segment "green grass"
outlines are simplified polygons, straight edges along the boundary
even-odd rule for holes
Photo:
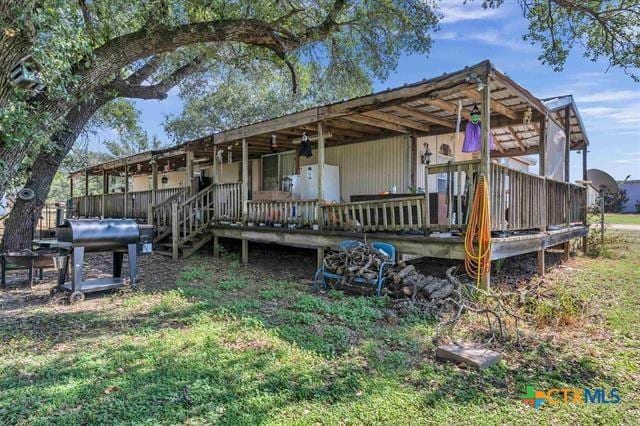
[[[610,224],[627,224],[640,225],[640,214],[626,214],[606,213],[605,216],[605,223]]]
[[[629,214],[609,213],[605,213],[605,224],[611,224],[640,225],[640,214]],[[589,217],[589,222],[593,224],[599,223],[600,219],[600,215],[593,215]]]
[[[233,258],[215,266],[210,258],[191,259],[172,291],[100,298],[96,309],[80,310],[46,306],[24,309],[19,320],[0,324],[0,424],[353,424],[563,424],[636,424],[640,421],[638,389],[640,349],[639,312],[636,301],[640,300],[640,235],[632,235],[611,249],[616,255],[609,258],[578,259],[573,273],[549,274],[546,285],[562,288],[563,311],[579,308],[575,301],[588,301],[597,315],[574,325],[530,330],[539,337],[519,352],[508,346],[502,349],[506,359],[488,371],[478,373],[434,360],[434,321],[405,317],[397,327],[383,321],[384,299],[346,296],[336,291],[324,296],[310,293],[305,285],[250,275]],[[623,400],[622,405],[548,405],[537,411],[525,406],[518,398],[527,384],[544,390],[553,387],[618,387]],[[554,316],[553,307],[542,307],[544,315]]]

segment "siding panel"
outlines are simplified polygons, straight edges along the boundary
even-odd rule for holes
[[[374,194],[390,190],[391,186],[396,186],[398,192],[407,192],[410,185],[410,165],[407,161],[409,146],[409,138],[405,136],[397,136],[378,140],[326,148],[326,163],[332,165],[338,165],[340,169],[341,197],[345,201],[349,201],[351,195]],[[316,164],[316,153],[314,149],[312,158],[301,158],[301,165]]]

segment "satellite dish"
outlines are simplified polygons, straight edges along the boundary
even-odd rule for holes
[[[30,188],[24,188],[20,190],[19,190],[17,194],[18,198],[25,201],[30,201],[34,199],[35,197],[35,192]]]
[[[597,169],[590,169],[587,172],[588,181],[589,179],[591,181],[591,185],[596,191],[601,192],[599,191],[607,192],[610,194],[614,194],[619,192],[619,188],[617,183],[614,178],[607,173],[601,170]]]

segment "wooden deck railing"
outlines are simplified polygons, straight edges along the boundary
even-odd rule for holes
[[[295,224],[298,226],[311,226],[319,223],[318,218],[318,200],[293,200],[289,201],[248,201],[248,222],[258,224],[262,223],[267,224],[275,223],[276,224]]]
[[[513,169],[503,165],[493,163],[491,167],[491,218],[492,230],[509,230],[542,229],[547,225],[547,212],[545,208],[547,181],[544,177]]]
[[[509,231],[533,229],[546,229],[550,226],[566,226],[583,222],[586,214],[585,187],[578,185],[543,177],[492,162],[490,172],[490,194],[492,231]],[[434,230],[443,229],[465,229],[473,201],[474,189],[479,170],[480,160],[472,160],[445,164],[430,165],[426,167],[426,179],[435,174],[443,175],[446,179],[445,207],[447,211],[446,223],[430,217],[427,228]],[[433,208],[427,199],[429,210],[438,210]]]
[[[151,191],[128,193],[126,215],[123,193],[77,197],[73,199],[71,211],[81,217],[123,217],[152,220],[158,240],[178,230],[179,240],[185,242],[214,222],[238,222],[278,224],[295,224],[305,227],[318,224],[322,229],[376,232],[458,229],[464,230],[473,204],[473,194],[480,167],[479,159],[443,164],[427,165],[425,172],[426,182],[433,184],[433,175],[439,175],[447,185],[440,185],[440,193],[420,194],[411,197],[331,204],[319,204],[317,200],[271,201],[247,201],[247,218],[242,218],[242,187],[241,183],[215,184],[192,196],[188,196],[185,188],[157,190],[157,204],[150,211]],[[512,231],[534,229],[546,229],[551,226],[567,226],[584,221],[586,213],[585,187],[538,176],[492,162],[490,172],[490,187],[492,231]]]
[[[425,222],[424,196],[419,195],[411,197],[332,204],[321,205],[322,226],[326,229],[334,230],[375,231],[379,232],[390,231],[405,231],[422,229]]]
[[[142,220],[148,218],[148,210],[149,206],[152,202],[152,191],[138,191],[126,193],[127,209],[125,214],[125,193],[94,194],[92,195],[75,197],[71,199],[70,210],[70,214],[74,217],[93,217],[118,218],[132,218]],[[183,191],[185,188],[169,188],[156,190],[156,204],[161,203],[176,194]],[[102,207],[103,200],[104,196],[104,211]]]
[[[226,183],[224,184],[216,184],[213,195],[213,206],[215,214],[214,220],[227,221],[236,222],[242,220],[242,183]]]
[[[469,160],[465,161],[429,165],[425,167],[425,187],[429,188],[428,184],[430,176],[436,175],[440,175],[444,177],[446,181],[446,190],[444,194],[446,215],[446,219],[445,223],[441,223],[438,217],[442,207],[441,205],[431,206],[430,197],[425,194],[426,208],[426,218],[425,223],[427,229],[436,230],[441,230],[454,228],[465,229],[473,201],[474,191],[470,188],[474,188],[480,167],[480,160]],[[435,200],[439,200],[436,196]]]

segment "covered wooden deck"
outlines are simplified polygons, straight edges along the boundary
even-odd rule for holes
[[[545,100],[537,99],[487,61],[459,71],[403,87],[303,111],[219,133],[164,150],[151,151],[78,171],[71,177],[85,179],[85,195],[72,198],[76,215],[102,217],[132,217],[156,225],[156,242],[175,257],[192,253],[211,239],[228,237],[242,239],[245,255],[248,240],[319,248],[334,246],[340,238],[376,238],[396,243],[401,251],[418,255],[456,259],[464,256],[460,236],[465,232],[477,179],[482,174],[489,182],[494,259],[519,254],[524,250],[536,251],[586,235],[586,191],[585,186],[569,183],[569,153],[573,150],[582,150],[583,179],[585,179],[588,140],[575,104],[570,96]],[[338,202],[326,202],[323,178],[327,149],[398,135],[404,135],[410,143],[406,166],[408,186],[399,191],[405,192],[423,182],[424,189],[398,198],[388,195],[361,201],[343,199]],[[304,133],[313,142],[318,178],[317,199],[274,201],[251,200],[250,162],[267,154],[296,150]],[[482,118],[482,150],[471,160],[430,163],[428,156],[419,162],[418,138],[455,133],[458,111],[466,125],[473,104],[479,104]],[[109,194],[105,183],[103,194],[88,194],[88,178],[101,177],[106,183],[110,175],[121,175],[125,180],[138,175],[149,175],[149,191],[130,192],[126,183],[122,194]],[[547,169],[548,131],[552,127],[567,135],[562,151],[563,178],[550,178]],[[530,173],[501,164],[499,159],[531,154],[539,155],[539,174]],[[185,184],[182,188],[159,189],[158,180],[162,170],[184,170]],[[240,163],[238,181],[221,182],[219,153],[226,161]],[[212,182],[204,188],[198,186],[193,171],[198,164],[212,167]],[[436,178],[445,184],[446,191],[433,192],[430,183]],[[300,169],[300,156],[295,154],[296,171]],[[490,150],[488,140],[493,137],[496,150]]]

